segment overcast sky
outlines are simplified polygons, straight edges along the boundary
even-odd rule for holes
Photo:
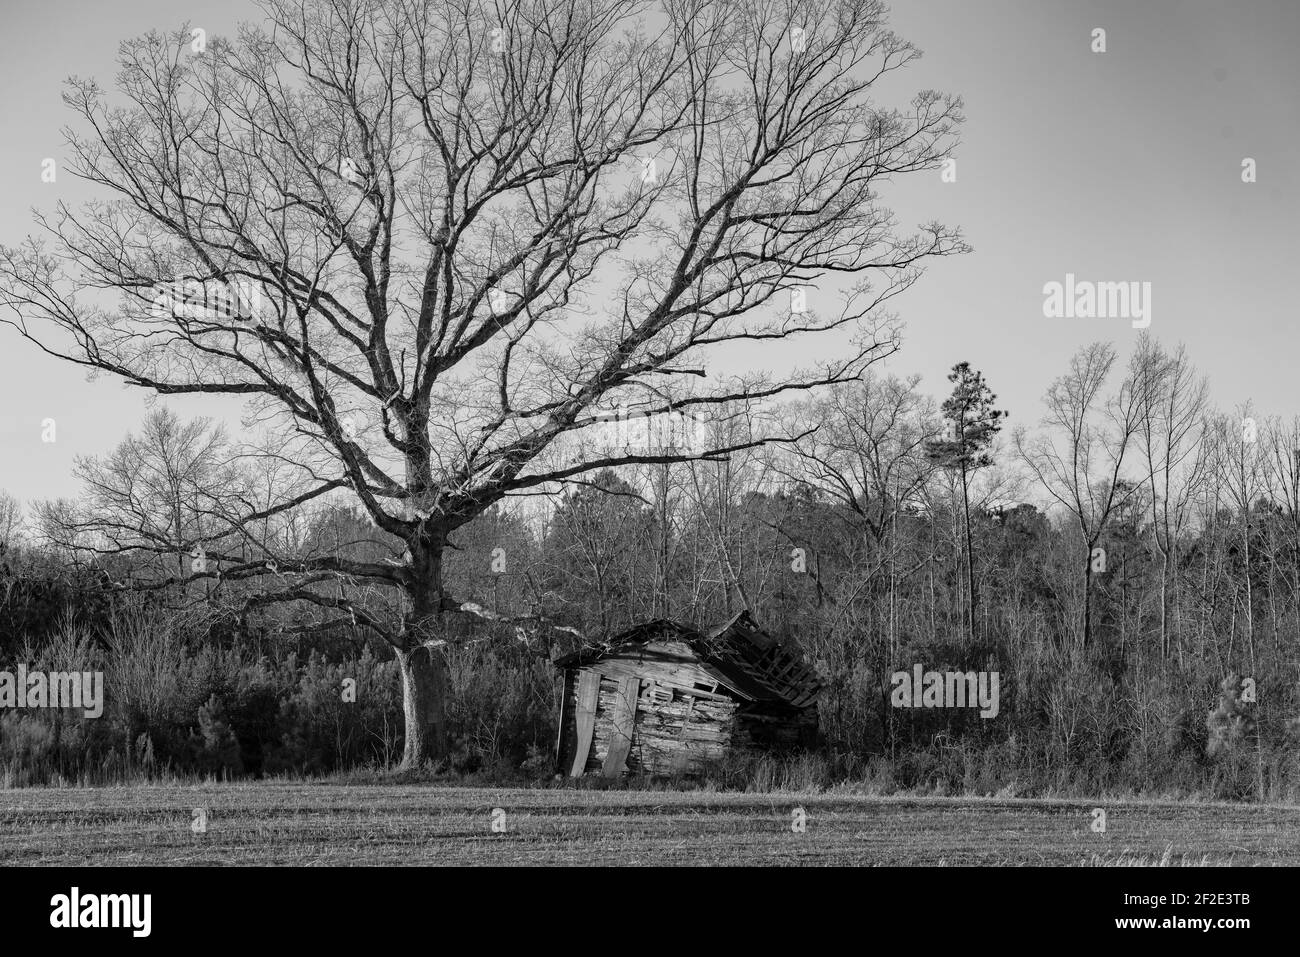
[[[902,105],[915,89],[936,88],[964,96],[967,116],[952,184],[927,175],[883,192],[907,225],[933,218],[963,227],[974,253],[936,262],[922,282],[892,304],[905,324],[904,348],[888,365],[890,372],[922,374],[922,388],[941,396],[947,368],[962,359],[981,369],[1015,424],[1034,424],[1042,412],[1040,397],[1078,347],[1095,339],[1110,339],[1126,354],[1138,333],[1128,319],[1045,318],[1043,284],[1066,279],[1151,283],[1150,333],[1170,345],[1181,342],[1210,379],[1213,398],[1225,409],[1252,398],[1259,414],[1300,414],[1300,393],[1291,367],[1300,351],[1293,280],[1300,268],[1300,55],[1300,4],[1293,0],[978,0],[896,0],[892,26],[926,53],[912,69],[893,74],[880,100]],[[176,28],[184,19],[213,33],[227,33],[257,10],[243,0],[0,0],[0,243],[15,244],[30,230],[30,209],[87,195],[71,176],[42,184],[41,160],[64,155],[60,127],[72,119],[60,100],[63,79],[75,72],[111,85],[117,41],[153,28]],[[75,455],[105,452],[140,424],[146,396],[105,377],[89,383],[81,369],[45,356],[7,327],[0,329],[0,486],[24,500],[76,494],[70,468]],[[172,403],[182,414],[219,413],[209,398]],[[1242,183],[1242,160],[1256,160],[1257,183]],[[57,442],[40,441],[45,418],[57,420]],[[1106,53],[1091,52],[1093,29],[1106,29]]]

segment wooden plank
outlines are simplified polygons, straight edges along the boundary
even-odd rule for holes
[[[564,672],[555,754],[555,766],[557,770],[561,768],[564,757],[564,750],[566,723],[570,706],[569,699],[572,692],[572,671],[566,668]]]
[[[577,702],[575,713],[575,722],[576,726],[574,759],[570,772],[570,777],[580,777],[585,769],[595,728],[595,718],[599,697],[601,676],[599,672],[584,669],[579,675]]]
[[[684,739],[686,730],[690,722],[694,709],[695,701],[695,697],[686,697],[686,708],[682,725],[678,732],[678,737]]]
[[[627,757],[630,751],[637,707],[640,679],[635,677],[625,677],[620,680],[612,714],[612,725],[607,753],[602,769],[603,776],[607,778],[616,777],[625,770]]]
[[[708,692],[708,688],[719,688],[718,679],[698,665],[692,665],[676,668],[659,667],[658,663],[648,662],[642,663],[613,659],[603,659],[600,666],[607,678],[633,677],[639,680],[652,680],[662,685],[678,689],[687,694],[694,694],[729,700],[728,696],[719,692]],[[697,689],[696,684],[706,683],[706,689]]]

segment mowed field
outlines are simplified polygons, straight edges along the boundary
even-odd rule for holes
[[[1300,808],[1197,804],[876,797],[826,794],[775,794],[263,783],[247,785],[0,790],[0,864],[49,865],[165,864],[186,865],[699,865],[1027,865],[1267,865],[1300,863]],[[1096,805],[1107,811],[1105,833],[1091,829]],[[804,830],[795,831],[796,808],[803,808]],[[206,833],[195,832],[197,820],[206,820]]]

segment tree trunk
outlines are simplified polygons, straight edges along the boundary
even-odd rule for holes
[[[967,628],[969,641],[973,644],[976,640],[975,627],[975,613],[976,599],[973,569],[973,552],[968,493],[968,480],[966,468],[962,468],[963,507],[967,572],[967,592],[968,596],[967,611]]]
[[[1251,575],[1250,531],[1249,527],[1250,515],[1250,499],[1243,468],[1242,484],[1244,505],[1243,510],[1243,542],[1244,576],[1246,599],[1246,612],[1247,634],[1252,672],[1257,670],[1253,623],[1253,595]]]
[[[952,633],[965,628],[964,587],[962,568],[963,547],[960,523],[960,515],[954,493],[952,495],[952,514],[951,537],[953,548],[953,562],[952,593],[950,597],[947,626]],[[954,611],[957,620],[953,621]]]
[[[1168,584],[1171,561],[1167,550],[1161,548],[1161,572],[1159,594],[1159,623],[1160,651],[1162,660],[1168,661],[1171,657],[1168,621],[1169,602],[1168,593]]]
[[[1091,544],[1085,550],[1083,612],[1081,643],[1082,648],[1090,647],[1091,629],[1091,583],[1093,573],[1092,569]]]
[[[930,617],[930,639],[932,643],[937,640],[937,592],[935,576],[935,557],[937,553],[937,522],[930,522],[930,552],[927,566],[929,573],[930,599],[929,603]]]
[[[429,646],[439,635],[443,593],[441,574],[443,538],[431,536],[410,545],[411,562],[408,567],[407,588],[412,608],[406,620],[405,647],[396,652],[402,680],[405,731],[402,769],[408,769],[441,761],[447,755],[446,702],[448,687],[446,659],[441,649]]]
[[[421,646],[409,651],[398,651],[397,656],[402,680],[405,735],[402,768],[407,769],[437,762],[446,756],[447,746],[445,703],[448,688],[446,661],[442,651]]]

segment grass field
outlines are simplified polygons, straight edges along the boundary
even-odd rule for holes
[[[1300,808],[1202,804],[1100,802],[1107,815],[1105,833],[1091,830],[1093,802],[683,792],[262,783],[250,785],[9,790],[0,792],[0,864],[220,864],[367,865],[408,864],[505,865],[588,864],[985,865],[994,864],[1139,865],[1300,864]],[[206,812],[206,833],[195,833],[196,808]],[[798,807],[806,814],[802,834],[791,827]],[[495,808],[504,812],[503,831],[493,832]]]

